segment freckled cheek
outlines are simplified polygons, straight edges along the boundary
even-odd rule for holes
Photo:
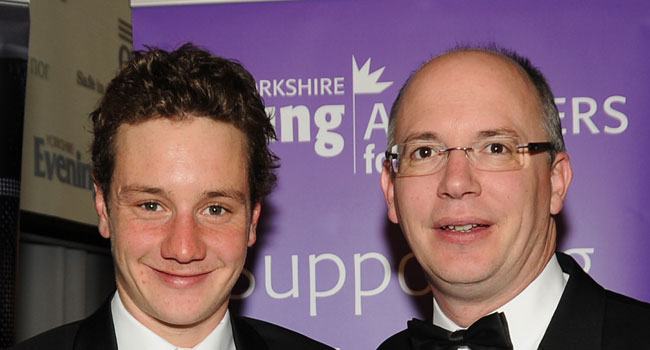
[[[151,254],[159,252],[160,243],[164,237],[164,225],[157,225],[153,226],[148,224],[136,223],[130,223],[128,224],[119,226],[115,233],[115,249],[120,250],[116,252],[119,255],[123,255],[125,260],[138,260]],[[140,275],[145,274],[141,270]]]
[[[204,242],[208,245],[208,249],[214,253],[221,260],[225,262],[237,262],[245,258],[247,249],[247,234],[240,229],[238,230],[213,230],[209,232],[204,232]]]

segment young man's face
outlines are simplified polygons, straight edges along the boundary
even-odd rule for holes
[[[389,207],[389,218],[399,223],[412,249],[434,286],[468,300],[480,300],[487,296],[517,293],[539,273],[553,253],[555,246],[555,228],[549,215],[560,212],[570,177],[569,159],[564,153],[559,153],[552,167],[547,153],[525,155],[523,168],[504,171],[483,171],[472,166],[463,150],[450,152],[446,166],[432,175],[393,178],[385,168],[382,183]],[[493,54],[471,52],[452,54],[436,59],[417,73],[405,92],[398,115],[394,138],[397,143],[422,139],[443,144],[447,147],[471,146],[487,139],[502,137],[512,138],[517,145],[549,141],[540,118],[541,111],[534,88],[515,65]]]
[[[184,121],[156,119],[133,125],[121,125],[116,136],[116,156],[109,200],[99,191],[95,199],[101,235],[110,239],[116,268],[116,277],[119,294],[129,312],[149,328],[160,334],[164,328],[184,327],[213,329],[222,318],[226,310],[231,290],[242,270],[247,250],[255,241],[260,205],[250,203],[250,194],[245,139],[243,133],[231,125],[201,117],[195,117]]]

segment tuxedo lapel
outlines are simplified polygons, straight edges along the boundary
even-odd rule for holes
[[[75,338],[74,346],[74,350],[84,350],[88,349],[101,350],[117,350],[117,345],[110,306],[110,302],[111,298],[107,298],[109,299],[93,314],[81,322]]]
[[[237,350],[267,350],[268,346],[262,337],[248,324],[242,319],[231,314],[231,321],[235,346]]]
[[[605,290],[589,276],[582,269],[572,258],[562,253],[556,253],[557,257],[563,271],[570,276],[560,301],[538,349],[545,350],[594,350],[602,348],[602,334],[605,311]]]

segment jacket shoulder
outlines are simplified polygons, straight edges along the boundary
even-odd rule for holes
[[[52,329],[37,335],[22,342],[8,349],[9,350],[59,350],[68,350],[73,349],[73,344],[79,328],[81,321],[66,324]]]
[[[404,350],[411,349],[411,345],[409,339],[408,332],[405,328],[405,330],[395,334],[386,340],[379,346],[377,350]]]
[[[606,297],[605,314],[603,332],[603,349],[616,349],[640,346],[642,348],[647,345],[640,335],[647,334],[650,330],[650,304],[610,291],[606,291]]]
[[[650,303],[644,302],[621,294],[611,291],[606,291],[607,295],[608,311],[619,311],[619,309],[624,312],[628,312],[642,316],[648,317],[650,314]]]
[[[251,328],[262,337],[269,350],[284,350],[294,348],[308,350],[333,350],[333,348],[301,334],[283,327],[264,321],[247,317],[234,317],[234,321],[241,324],[238,328],[243,324]]]
[[[619,317],[623,315],[632,320],[636,320],[638,319],[646,321],[650,320],[650,303],[645,302],[611,291],[606,291],[607,299],[607,312],[609,317]]]

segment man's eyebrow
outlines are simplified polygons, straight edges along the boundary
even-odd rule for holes
[[[139,185],[128,185],[122,187],[118,189],[117,193],[118,197],[132,195],[138,193],[154,194],[158,195],[166,192],[162,189],[157,187],[151,187]]]
[[[243,192],[236,190],[213,190],[204,192],[203,197],[206,198],[229,198],[234,199],[241,202],[245,202],[247,197]]]
[[[513,130],[514,129],[506,128],[498,128],[496,129],[492,129],[479,131],[477,134],[477,138],[482,139],[480,138],[499,137],[497,136],[506,137],[510,137],[515,138],[519,137],[518,133]]]
[[[165,195],[170,196],[171,194],[161,188],[138,185],[128,185],[118,189],[118,197],[128,197],[132,195],[139,194]],[[247,197],[242,191],[223,189],[225,190],[212,190],[202,192],[202,198],[231,198],[241,202],[245,202]]]
[[[439,140],[437,133],[433,132],[424,132],[426,133],[422,133],[414,134],[410,135],[403,140],[402,143],[405,143],[413,141],[435,141]]]
[[[475,138],[479,140],[492,137],[503,137],[518,138],[519,134],[511,128],[504,127],[502,128],[488,129],[477,132]],[[401,143],[405,143],[413,141],[434,141],[438,142],[440,138],[437,132],[424,132],[410,135],[404,139]]]

